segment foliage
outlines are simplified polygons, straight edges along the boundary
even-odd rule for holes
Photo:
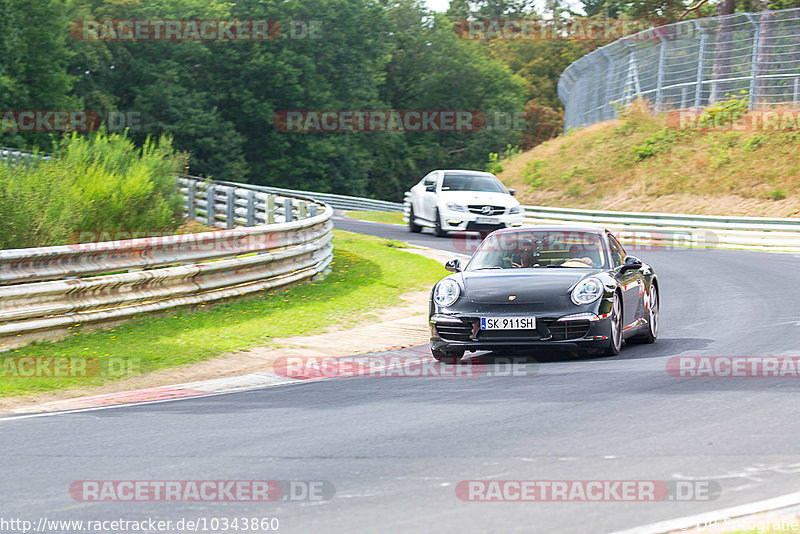
[[[563,111],[546,106],[538,104],[534,101],[529,101],[525,107],[523,137],[522,145],[524,149],[529,149],[560,134],[563,127]]]
[[[696,126],[699,129],[711,128],[720,129],[730,128],[730,126],[741,118],[748,112],[749,102],[748,92],[743,90],[737,95],[728,95],[723,99],[705,108],[703,112],[698,118]]]
[[[647,138],[641,144],[633,146],[632,149],[635,155],[636,161],[641,161],[662,152],[667,151],[672,147],[675,142],[679,140],[681,136],[676,130],[668,128],[663,128]]]
[[[147,138],[140,149],[125,135],[100,132],[88,137],[74,135],[65,139],[55,158],[32,165],[0,166],[0,211],[3,215],[0,234],[0,248],[20,248],[66,244],[84,232],[140,231],[156,232],[175,228],[180,220],[181,200],[174,177],[183,171],[185,157],[174,153],[171,139],[164,137],[156,141]]]

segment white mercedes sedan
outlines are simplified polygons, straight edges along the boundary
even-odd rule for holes
[[[408,227],[411,232],[418,233],[425,227],[432,228],[435,234],[440,237],[446,236],[448,232],[463,231],[472,231],[485,233],[502,228],[523,226],[524,215],[519,202],[513,197],[514,191],[507,189],[497,177],[490,173],[470,170],[436,170],[429,173],[404,196]]]

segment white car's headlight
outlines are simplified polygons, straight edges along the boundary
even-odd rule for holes
[[[435,288],[433,297],[436,304],[442,307],[447,307],[456,302],[460,294],[460,289],[458,283],[451,279],[445,279],[438,283]]]
[[[590,277],[579,282],[572,291],[571,296],[573,302],[578,305],[583,305],[592,303],[601,297],[604,291],[604,287],[602,282],[598,278]]]
[[[462,212],[466,212],[466,208],[464,206],[451,202],[450,202],[446,204],[447,208],[452,211]]]
[[[509,214],[515,214],[520,213],[520,206],[514,206],[509,209]]]

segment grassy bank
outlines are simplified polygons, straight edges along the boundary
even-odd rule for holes
[[[391,224],[404,224],[403,219],[403,213],[401,212],[362,211],[349,211],[345,213],[347,216],[361,220]]]
[[[259,346],[268,346],[273,338],[318,333],[331,325],[357,324],[366,312],[400,303],[402,294],[410,290],[428,288],[446,274],[442,266],[433,260],[396,249],[397,242],[345,232],[335,231],[335,257],[331,273],[322,281],[305,283],[283,291],[267,292],[256,298],[217,305],[206,310],[179,312],[136,319],[111,329],[93,333],[75,332],[70,339],[59,342],[41,342],[1,354],[4,372],[0,380],[0,396],[4,397],[76,387],[94,386],[112,380],[206,360],[227,352]],[[87,374],[99,374],[91,377],[11,377],[12,365],[25,356],[46,359],[62,358],[72,366],[86,365]]]
[[[518,198],[525,204],[598,209],[762,216],[800,217],[800,131],[729,131],[719,130],[699,131],[679,128],[664,115],[657,116],[641,106],[627,110],[621,119],[599,123],[547,142],[505,162],[500,178],[509,186],[517,189]]]

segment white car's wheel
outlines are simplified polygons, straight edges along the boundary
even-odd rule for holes
[[[434,234],[438,237],[446,237],[449,233],[447,231],[443,230],[442,225],[441,216],[439,211],[437,208],[435,218]]]
[[[415,215],[413,205],[411,205],[409,211],[408,228],[411,233],[421,233],[422,227],[415,223]]]

